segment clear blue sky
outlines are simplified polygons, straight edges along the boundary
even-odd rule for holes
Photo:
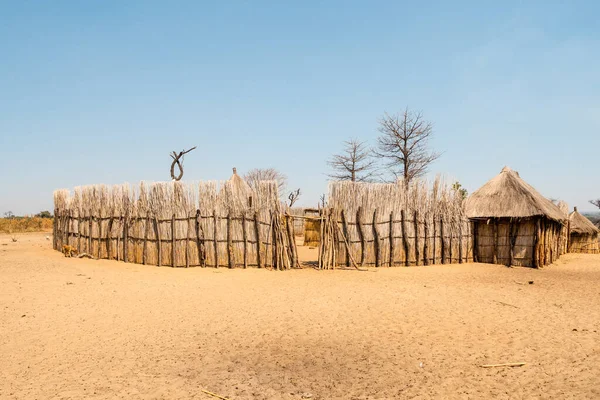
[[[187,156],[185,179],[228,179],[234,165],[242,172],[254,167],[275,167],[288,175],[290,186],[303,188],[303,204],[312,205],[326,189],[326,159],[340,148],[341,141],[353,137],[375,142],[378,119],[384,112],[398,112],[407,106],[420,111],[434,124],[435,136],[431,146],[445,154],[431,167],[431,174],[444,173],[459,180],[472,192],[508,164],[546,196],[561,198],[585,211],[594,209],[586,201],[600,196],[599,152],[600,146],[600,2],[498,1],[449,2],[351,1],[216,1],[0,1],[0,212],[31,213],[52,208],[52,190],[87,184],[169,180],[170,151],[198,145],[199,149]]]

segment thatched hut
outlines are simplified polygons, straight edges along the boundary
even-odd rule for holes
[[[249,184],[242,179],[237,173],[237,170],[234,166],[232,175],[228,181],[230,189],[232,193],[228,193],[229,198],[230,197],[229,201],[238,202],[237,207],[243,209],[244,207],[253,208],[253,191]]]
[[[573,212],[569,216],[569,242],[568,251],[572,253],[580,253],[599,254],[599,246],[598,237],[600,230],[587,218],[579,213],[575,207]]]
[[[473,224],[474,248],[474,259],[478,262],[531,267],[541,267],[552,263],[561,255],[559,236],[568,216],[522,179],[517,172],[505,167],[500,174],[489,181],[469,197],[466,202],[466,214]]]

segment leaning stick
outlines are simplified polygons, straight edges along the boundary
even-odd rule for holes
[[[503,367],[520,367],[526,365],[526,363],[524,362],[518,362],[514,363],[509,363],[493,364],[489,364],[481,365],[482,368],[486,368]]]
[[[202,389],[200,389],[201,391],[202,392],[209,395],[222,400],[229,400],[228,398],[224,397],[206,390]]]
[[[335,225],[339,233],[344,240],[348,255],[352,265],[356,270],[361,271],[368,271],[367,269],[358,267],[352,255],[350,250],[350,246],[344,234],[336,223]]]

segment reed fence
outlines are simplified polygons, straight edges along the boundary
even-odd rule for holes
[[[69,191],[61,190],[55,193],[54,248],[60,250],[63,245],[68,245],[95,258],[171,267],[248,267],[271,268],[279,270],[298,267],[297,252],[294,239],[294,219],[291,215],[282,213],[279,206],[276,182],[263,182],[257,190],[248,191],[230,183],[203,182],[198,184],[186,184],[179,182],[163,183],[141,184],[136,192],[130,185],[105,186],[99,185],[76,188],[72,197]]]
[[[401,184],[370,184],[343,182],[331,182],[329,192],[329,208],[325,210],[321,218],[321,241],[319,251],[319,267],[325,269],[340,267],[389,266],[412,266],[438,264],[460,263],[473,261],[473,246],[472,225],[464,213],[460,193],[445,185],[440,179],[436,179],[431,187],[423,180],[408,186]]]

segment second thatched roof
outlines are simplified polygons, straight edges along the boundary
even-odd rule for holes
[[[479,189],[470,195],[466,202],[466,213],[469,218],[524,218],[536,216],[544,216],[550,219],[561,222],[567,219],[567,215],[548,199],[543,196],[530,185],[520,178],[519,174],[508,167],[504,167],[499,175],[490,180]]]
[[[572,233],[583,234],[596,234],[600,232],[600,230],[587,218],[578,212],[576,207],[573,212],[569,216],[569,220],[570,230]]]

